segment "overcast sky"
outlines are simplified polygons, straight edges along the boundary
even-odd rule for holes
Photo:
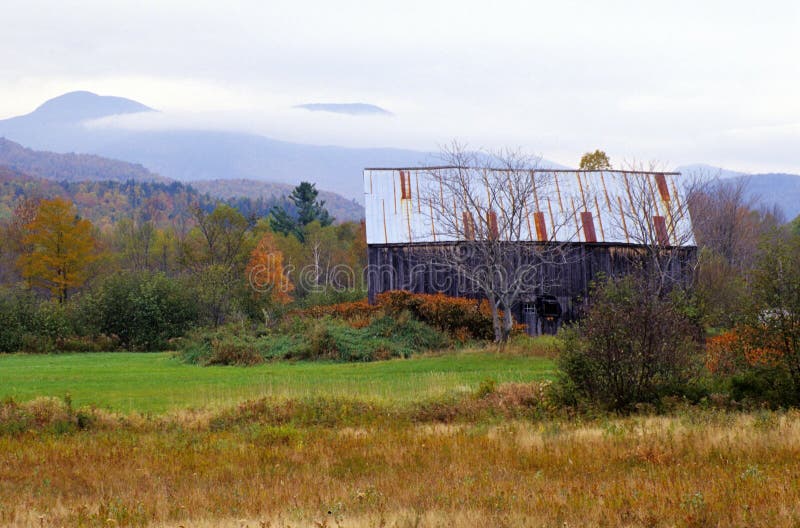
[[[358,146],[394,146],[433,150],[455,137],[475,147],[521,147],[563,164],[575,166],[582,152],[602,147],[617,164],[624,159],[661,160],[669,167],[698,161],[746,171],[800,171],[800,4],[797,0],[589,1],[345,1],[137,1],[1,0],[4,24],[0,37],[0,118],[27,113],[47,99],[75,89],[130,98],[161,110],[163,115],[118,126],[209,127],[246,130],[291,141]],[[391,110],[393,117],[360,117],[328,115],[290,108],[308,102],[367,102]]]

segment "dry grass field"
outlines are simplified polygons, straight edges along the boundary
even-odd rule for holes
[[[254,402],[218,415],[175,414],[159,419],[96,415],[87,430],[60,430],[48,426],[0,435],[0,523],[4,526],[332,527],[501,526],[725,526],[800,526],[800,412],[747,414],[687,409],[672,416],[599,419],[538,418],[521,410],[534,405],[535,394],[522,386],[500,387],[492,395],[472,396],[453,404],[470,408],[463,412],[426,411],[420,407],[409,413],[370,407],[363,413],[342,400],[325,404],[332,421],[315,419],[304,405],[275,406]],[[36,411],[44,424],[64,408]]]

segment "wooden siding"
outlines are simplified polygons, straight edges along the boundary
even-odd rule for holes
[[[530,306],[536,303],[539,297],[554,297],[560,306],[562,314],[558,324],[575,320],[583,304],[587,302],[591,283],[601,273],[608,276],[620,276],[630,272],[642,259],[645,248],[635,245],[576,243],[567,246],[568,255],[564,264],[547,266],[543,271],[547,278],[544,282],[555,285],[545,292],[537,292],[522,300],[513,310],[516,321],[530,323]],[[447,266],[437,262],[431,257],[452,244],[441,244],[386,245],[369,245],[367,279],[369,301],[375,303],[376,294],[395,289],[403,289],[418,293],[444,293],[451,296],[479,298],[480,294],[474,291]],[[691,266],[696,257],[696,247],[683,247],[678,249],[680,257],[672,260],[669,272],[688,281],[691,274]],[[519,243],[532,246],[536,243]],[[534,328],[530,333],[538,333]]]

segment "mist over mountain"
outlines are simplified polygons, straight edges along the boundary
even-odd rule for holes
[[[252,180],[295,185],[303,181],[315,182],[318,189],[332,191],[360,202],[363,198],[362,170],[366,167],[415,166],[441,163],[436,153],[392,148],[351,148],[303,144],[277,140],[255,134],[210,130],[163,129],[149,130],[102,126],[96,126],[97,120],[119,115],[155,112],[151,108],[128,99],[100,96],[87,92],[73,92],[46,102],[30,114],[0,121],[0,135],[30,148],[63,153],[68,152],[92,154],[139,164],[162,176],[182,181],[229,179]],[[385,111],[377,106],[360,104],[313,104],[311,110],[358,112]],[[541,166],[562,168],[558,164],[542,160]]]
[[[309,103],[294,106],[294,108],[303,109],[314,112],[326,112],[356,116],[367,115],[382,115],[389,116],[394,114],[376,105],[361,103]]]
[[[38,150],[94,154],[138,164],[165,177],[185,181],[220,179],[246,179],[296,185],[302,181],[315,182],[319,190],[330,190],[361,201],[363,194],[362,169],[367,166],[404,166],[421,164],[432,159],[432,153],[390,148],[350,148],[301,144],[281,141],[253,134],[207,130],[139,130],[90,126],[91,121],[115,115],[155,111],[145,105],[124,98],[100,96],[87,92],[73,92],[48,101],[29,114],[0,121],[0,136]]]

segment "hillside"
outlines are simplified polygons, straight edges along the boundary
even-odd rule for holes
[[[215,200],[182,183],[95,181],[71,182],[57,182],[14,172],[13,177],[3,177],[12,170],[0,166],[0,220],[10,217],[20,197],[47,199],[57,197],[65,197],[74,202],[81,216],[89,219],[103,230],[121,219],[134,217],[153,221],[158,225],[163,226],[190,216],[190,207],[195,203],[206,209],[212,208]]]
[[[240,179],[218,180],[204,180],[188,182],[191,186],[199,191],[224,200],[239,198],[263,199],[268,201],[281,199],[291,193],[294,186],[289,184]],[[364,216],[364,207],[355,200],[349,200],[335,193],[321,190],[318,198],[325,201],[325,207],[334,218],[339,221],[360,221]]]
[[[8,198],[8,192],[12,192],[11,196],[68,196],[81,207],[90,207],[89,212],[81,213],[96,221],[112,219],[122,214],[130,214],[130,208],[113,196],[108,200],[118,205],[119,209],[103,207],[103,201],[80,203],[81,193],[92,193],[98,191],[116,193],[108,183],[116,181],[121,189],[129,189],[131,182],[157,182],[163,184],[163,188],[144,185],[137,186],[146,192],[167,193],[163,200],[176,199],[172,194],[187,192],[191,193],[190,200],[199,201],[201,195],[209,194],[208,201],[223,200],[233,204],[245,214],[265,216],[272,205],[277,204],[292,191],[293,185],[245,180],[216,180],[195,182],[191,187],[171,181],[149,171],[141,166],[93,155],[65,154],[31,150],[9,140],[0,139],[0,182],[7,184],[2,197]],[[364,215],[363,207],[358,203],[331,192],[321,192],[321,199],[325,200],[330,213],[339,221],[359,221]],[[178,198],[176,212],[166,207],[167,215],[183,214],[187,201]],[[14,207],[6,200],[5,209],[0,208],[0,217],[7,213]],[[89,185],[93,182],[99,185]]]
[[[218,189],[211,188],[200,190],[182,182],[118,181],[54,181],[28,175],[7,167],[0,166],[0,221],[10,217],[20,198],[51,198],[59,196],[67,198],[75,203],[81,216],[89,219],[101,229],[108,228],[121,219],[134,217],[152,221],[161,226],[172,225],[183,221],[191,216],[191,207],[198,205],[208,212],[220,201],[228,204],[240,211],[244,216],[259,218],[267,216],[274,205],[282,205],[291,187],[277,189],[273,194],[245,194],[246,185],[221,196],[215,194]],[[333,196],[333,206],[325,205],[338,221],[359,221],[363,216],[363,208],[339,196],[326,193],[328,197]]]
[[[676,170],[685,174],[712,178],[716,177],[726,179],[744,180],[746,184],[745,190],[748,197],[763,206],[768,208],[777,205],[784,213],[788,221],[800,215],[800,175],[781,173],[764,173],[750,174],[702,164],[695,164],[676,168]]]
[[[166,182],[167,179],[151,172],[140,165],[106,158],[94,155],[69,153],[65,154],[32,150],[7,139],[0,138],[0,164],[9,168],[26,174],[51,180],[66,181],[108,180],[122,182],[130,180],[139,181],[159,181]]]

